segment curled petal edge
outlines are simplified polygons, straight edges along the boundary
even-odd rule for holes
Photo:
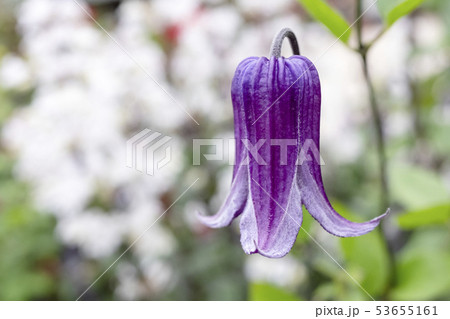
[[[323,188],[322,180],[316,181],[313,177],[308,168],[306,167],[301,169],[302,172],[299,179],[300,188],[302,191],[302,201],[311,216],[318,221],[321,226],[328,232],[339,237],[355,237],[368,233],[378,226],[381,219],[387,215],[390,211],[389,207],[384,214],[383,214],[366,222],[360,223],[353,222],[344,218],[333,209],[327,197]]]
[[[234,218],[240,215],[244,210],[248,195],[248,173],[244,166],[240,166],[233,180],[230,192],[220,209],[215,215],[204,215],[198,212],[197,213],[198,217],[202,223],[212,228],[221,228],[230,225]]]

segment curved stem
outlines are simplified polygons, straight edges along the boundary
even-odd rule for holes
[[[386,209],[389,205],[390,200],[389,195],[388,183],[387,178],[387,164],[385,146],[385,139],[383,126],[381,116],[381,114],[371,78],[368,68],[367,57],[367,53],[361,53],[361,57],[363,62],[363,71],[366,83],[369,93],[370,106],[376,132],[376,141],[379,165],[379,169],[381,184],[381,202],[382,210]]]
[[[283,28],[276,36],[273,41],[272,44],[270,51],[270,57],[274,57],[279,58],[281,55],[281,49],[284,38],[286,37],[288,38],[294,55],[300,55],[300,51],[299,47],[298,42],[295,35],[291,29],[287,28]]]
[[[369,49],[373,42],[369,45],[365,45],[362,40],[362,19],[359,19],[356,25],[357,33],[358,47],[357,51],[360,55],[362,59],[364,76],[369,94],[369,98],[372,116],[374,123],[376,134],[376,142],[379,166],[379,171],[381,183],[381,209],[383,210],[389,207],[390,199],[387,175],[387,163],[385,147],[385,139],[383,125],[379,106],[372,81],[368,66],[367,55]],[[387,286],[382,296],[383,300],[388,298],[389,290],[391,289],[396,277],[395,258],[394,252],[388,240],[385,232],[384,221],[381,221],[380,225],[382,236],[388,251],[390,272]],[[361,16],[362,8],[362,0],[357,0],[357,4],[356,13],[358,17]]]

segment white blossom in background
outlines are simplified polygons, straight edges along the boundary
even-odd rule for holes
[[[245,266],[245,273],[248,279],[253,282],[265,282],[284,287],[295,287],[302,283],[302,282],[306,277],[306,269],[304,265],[291,256],[287,256],[282,259],[269,259],[259,255],[253,255],[249,256]]]
[[[30,84],[30,72],[28,66],[24,60],[20,57],[12,54],[7,54],[2,60],[0,66],[0,84],[3,88],[8,89],[19,88]]]
[[[108,257],[113,254],[116,249],[121,245],[123,233],[127,230],[123,222],[125,216],[115,215],[111,216],[105,212],[96,209],[92,209],[76,215],[72,218],[68,218],[62,219],[58,225],[57,232],[63,241],[67,243],[71,243],[78,245],[89,258],[101,258]]]
[[[194,19],[188,24],[179,24],[180,34],[177,40],[177,44],[170,67],[175,84],[179,90],[182,100],[188,105],[189,109],[204,114],[209,120],[218,121],[224,118],[224,114],[230,114],[230,109],[225,102],[229,102],[230,74],[229,70],[222,60],[226,60],[229,51],[233,45],[235,36],[242,22],[238,12],[233,7],[226,5],[220,7],[197,12]],[[183,19],[187,21],[193,17],[188,16]]]
[[[282,14],[286,12],[292,4],[292,0],[280,0],[276,1],[268,0],[261,0],[257,1],[251,0],[237,0],[236,4],[240,10],[241,9],[244,14],[259,15],[264,17],[271,16],[278,14]]]
[[[145,281],[143,281],[139,275],[138,269],[132,264],[123,260],[122,262],[117,265],[117,269],[116,273],[118,282],[118,284],[115,290],[116,295],[122,300],[131,300],[129,301],[138,300],[148,294],[149,287],[147,286]]]
[[[154,13],[152,26],[156,28],[162,28],[166,27],[170,25],[184,23],[188,24],[190,19],[194,18],[194,14],[200,9],[200,4],[203,2],[199,0],[171,0],[170,3],[166,0],[155,0],[150,2],[150,10]]]
[[[104,258],[115,254],[122,244],[128,245],[144,232],[164,211],[158,197],[173,186],[179,165],[167,165],[164,175],[151,177],[125,167],[125,148],[127,139],[134,133],[133,127],[165,128],[167,133],[186,119],[184,114],[142,69],[146,70],[162,87],[172,90],[165,79],[165,57],[159,46],[146,38],[145,18],[138,19],[139,10],[133,10],[133,6],[142,6],[141,2],[129,2],[121,8],[117,27],[110,32],[136,60],[139,66],[132,60],[102,31],[95,26],[78,6],[72,0],[28,0],[23,3],[18,16],[18,28],[22,37],[21,47],[26,66],[17,58],[4,58],[0,74],[12,85],[22,85],[30,77],[36,87],[31,104],[17,111],[3,130],[3,141],[18,156],[17,175],[31,183],[35,202],[38,207],[55,215],[58,221],[56,232],[65,244],[78,247],[87,258]],[[138,258],[141,269],[155,293],[165,289],[168,275],[162,276],[154,270],[172,268],[159,257],[170,255],[176,247],[173,235],[157,222],[135,245],[132,251]],[[90,206],[93,199],[104,196],[111,207],[108,211]],[[18,79],[7,76],[16,69]]]

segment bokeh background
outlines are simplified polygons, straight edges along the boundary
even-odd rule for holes
[[[347,43],[337,39],[332,30],[313,18],[307,8],[308,1],[280,0],[154,0],[148,1],[0,0],[0,300],[75,300],[198,178],[197,182],[83,296],[82,300],[370,300],[369,296],[302,231],[291,253],[282,259],[268,259],[258,255],[246,256],[240,248],[238,222],[225,229],[210,230],[196,220],[196,211],[216,213],[229,190],[232,168],[227,161],[202,161],[200,166],[192,165],[192,139],[197,138],[233,138],[230,82],[237,64],[248,56],[267,56],[273,36],[283,27],[291,27],[298,37],[302,53],[312,60],[320,73],[323,93],[321,139],[325,187],[338,212],[357,222],[379,215],[386,209],[379,206],[380,188],[373,123],[360,55],[350,48],[357,46],[354,29]],[[389,26],[381,6],[373,5],[363,17],[363,41],[369,41],[388,28],[369,50],[368,61],[386,132],[391,214],[380,229],[358,238],[342,239],[328,234],[305,213],[304,227],[376,300],[450,300],[450,90],[450,1],[429,1]],[[146,127],[174,138],[172,163],[150,176],[125,166],[126,140]],[[355,20],[355,0],[329,1],[328,4],[350,24]],[[149,74],[180,103],[175,103],[147,74]],[[181,105],[197,120],[199,126],[182,110]],[[365,9],[372,1],[363,1]],[[291,55],[286,42],[285,53]]]

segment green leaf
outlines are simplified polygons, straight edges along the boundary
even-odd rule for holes
[[[393,289],[390,296],[392,300],[436,300],[450,294],[450,278],[448,275],[448,269],[450,269],[450,235],[447,229],[443,227],[434,227],[415,231],[407,244],[396,258],[397,262],[396,272],[397,276],[396,285]]]
[[[249,289],[249,300],[252,301],[298,301],[301,299],[296,295],[279,287],[272,285],[268,283],[251,283]]]
[[[357,238],[341,238],[340,241],[347,263],[351,269],[355,269],[360,272],[362,277],[361,284],[371,295],[380,295],[384,290],[388,281],[389,271],[389,262],[387,250],[379,232],[374,230],[373,232]]]
[[[373,296],[380,295],[384,290],[387,284],[389,275],[389,259],[387,249],[379,231],[375,230],[370,233],[358,237],[340,238],[340,244],[343,252],[346,259],[346,263],[350,272],[354,272],[359,274],[360,282],[361,286]],[[334,203],[335,208],[346,218],[353,220],[357,220],[354,214],[350,213],[342,204]]]
[[[409,256],[400,260],[397,267],[397,275],[398,286],[393,291],[391,296],[393,300],[433,300],[441,295],[449,293],[450,287],[450,278],[448,275],[448,269],[450,269],[450,255],[443,252],[436,252],[432,251],[428,252],[425,251]]]
[[[430,143],[436,151],[440,153],[446,157],[450,156],[450,143],[448,143],[448,138],[450,135],[450,127],[444,123],[442,124],[438,124],[431,126],[429,130],[430,138]],[[450,74],[450,69],[449,72]],[[450,78],[449,81],[450,83]]]
[[[55,298],[57,292],[58,280],[58,272],[55,268],[59,254],[59,244],[54,236],[55,221],[53,217],[36,212],[29,204],[27,188],[23,183],[15,181],[11,172],[13,165],[13,161],[3,154],[0,158],[0,254],[1,258],[0,267],[0,300],[29,300]]]
[[[329,301],[337,299],[338,291],[337,286],[333,282],[331,283],[326,283],[319,286],[314,292],[313,300],[318,301],[318,300],[323,301]]]
[[[417,166],[408,165],[403,163],[394,163],[390,165],[390,186],[392,191],[393,199],[409,210],[423,209],[432,206],[448,203],[450,196],[449,192],[442,180],[438,175],[433,172],[429,171]]]
[[[450,254],[450,233],[446,227],[437,226],[433,227],[418,229],[414,232],[413,232],[409,240],[406,245],[401,251],[401,256],[405,257],[413,255],[420,253],[424,251],[443,252]]]
[[[349,25],[345,19],[337,12],[333,8],[328,5],[326,1],[320,0],[298,0],[302,5],[307,12],[315,19],[320,22],[325,26],[338,38],[343,42],[347,43],[349,39],[351,33],[351,29]]]
[[[378,0],[377,5],[380,12],[387,25],[390,26],[394,23],[400,18],[408,14],[414,10],[420,5],[421,5],[424,0]]]
[[[414,256],[406,260],[401,261],[398,266],[398,287],[393,290],[392,295],[394,300],[431,300],[441,295],[449,292],[450,284],[450,278],[448,275],[448,269],[450,269],[450,256],[444,254],[434,253],[426,253]]]
[[[444,204],[413,211],[408,212],[399,216],[398,216],[397,220],[401,228],[406,229],[412,229],[423,226],[435,225],[440,224],[444,224],[450,220],[450,203],[446,203],[448,204]]]

